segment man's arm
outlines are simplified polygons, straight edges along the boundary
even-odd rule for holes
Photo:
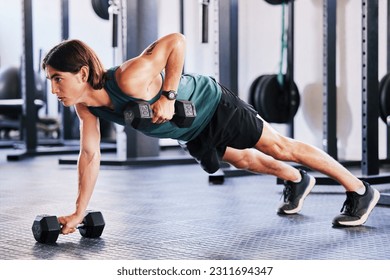
[[[82,220],[93,192],[98,176],[100,164],[100,131],[98,118],[89,112],[86,106],[78,104],[80,105],[76,105],[76,111],[80,120],[80,150],[77,167],[78,169],[78,193],[76,201],[76,208],[74,213],[68,216],[60,217],[59,218],[60,223],[64,225],[61,232],[65,234],[74,232],[76,227]]]
[[[165,80],[163,86],[163,90],[177,90],[184,64],[186,47],[185,38],[182,34],[174,33],[161,38],[149,46],[140,56],[146,59],[151,59],[155,63],[159,63],[159,67],[163,67],[157,74],[161,73],[161,70],[165,68]]]
[[[156,91],[155,83],[160,80],[160,73],[165,70],[165,79],[161,89],[166,90],[173,90],[177,91],[184,63],[186,45],[184,36],[178,33],[174,33],[163,37],[154,42],[137,57],[130,60],[124,63],[119,70],[118,84],[122,90],[134,97],[148,100],[154,97],[160,88]],[[160,100],[153,104],[152,108],[154,112],[154,117],[151,121],[159,123],[171,119],[174,112],[174,103],[163,96]]]

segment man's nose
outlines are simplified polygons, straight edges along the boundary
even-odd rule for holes
[[[57,94],[58,92],[58,87],[56,87],[53,83],[51,86],[51,90],[52,94]]]

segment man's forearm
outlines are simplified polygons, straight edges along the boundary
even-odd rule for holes
[[[172,49],[168,57],[165,69],[166,75],[163,87],[163,90],[177,90],[181,74],[183,69],[184,63],[186,44],[184,36],[175,35],[170,44],[170,46]]]
[[[99,171],[100,165],[100,152],[98,151],[92,154],[89,154],[81,152],[79,156],[78,163],[78,194],[76,202],[76,213],[79,215],[84,215],[93,192],[97,179]]]

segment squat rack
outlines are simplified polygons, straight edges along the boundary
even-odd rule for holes
[[[390,175],[380,175],[379,171],[381,163],[389,163],[390,155],[390,127],[388,127],[387,156],[387,160],[379,160],[378,143],[379,94],[378,87],[378,0],[362,0],[362,42],[362,141],[362,161],[355,161],[343,162],[342,164],[349,167],[361,165],[361,176],[357,176],[371,184],[382,184],[390,182]],[[336,22],[337,0],[323,0],[323,141],[324,145],[323,148],[329,155],[338,160],[337,147],[337,118],[336,59]],[[212,175],[208,178],[212,182],[223,183],[224,177],[240,176],[254,174],[246,171],[224,169],[223,173]],[[339,184],[329,177],[318,176],[316,179],[318,185],[328,185]],[[388,7],[387,24],[388,28],[387,53],[390,54],[390,0],[388,0]],[[390,195],[383,194],[380,203],[390,205]],[[388,55],[387,62],[387,69],[390,73],[390,55]],[[276,183],[281,184],[282,180],[278,179]],[[292,1],[288,4],[293,5]]]
[[[362,0],[361,4],[362,10],[361,16],[362,24],[361,42],[362,52],[362,145],[362,161],[356,161],[342,162],[343,165],[351,167],[360,165],[361,171],[359,178],[366,181],[371,184],[382,184],[390,182],[390,174],[379,175],[381,164],[389,162],[389,140],[387,146],[387,160],[379,160],[378,145],[379,141],[378,137],[379,131],[378,127],[379,109],[378,68],[378,0]],[[337,0],[324,0],[323,5],[323,21],[324,19],[323,32],[324,45],[323,56],[324,61],[323,68],[324,77],[323,84],[324,88],[323,95],[323,108],[324,112],[323,129],[323,136],[324,150],[337,160],[337,139],[336,108],[337,101],[336,82],[336,22]],[[327,177],[316,177],[318,185],[326,185],[337,184],[335,181]],[[390,205],[390,196],[387,194],[381,194],[380,204]],[[390,38],[390,0],[388,0],[387,24],[388,28],[388,38]],[[390,71],[390,58],[388,54],[387,63],[387,70]],[[387,49],[387,53],[390,54],[390,43],[388,43]]]
[[[362,152],[361,171],[363,176],[369,177],[374,176],[379,174],[380,164],[388,161],[379,161],[378,144],[379,93],[378,86],[378,0],[362,0],[362,35],[361,39],[362,47]],[[324,90],[323,94],[324,102],[324,131],[323,138],[325,143],[324,149],[337,160],[336,111],[336,66],[335,60],[336,56],[336,12],[337,0],[324,0],[324,69]],[[388,0],[388,12],[387,23],[390,27],[390,0]],[[390,58],[388,55],[388,71],[390,71]],[[385,179],[390,182],[390,177],[386,176],[381,176]],[[390,28],[387,35],[390,39]],[[352,165],[347,162],[346,165]],[[388,50],[390,45],[388,42]]]

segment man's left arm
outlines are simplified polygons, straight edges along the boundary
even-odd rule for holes
[[[184,64],[186,47],[185,38],[182,34],[176,33],[164,37],[150,45],[141,55],[146,59],[151,58],[156,63],[163,63],[160,65],[165,65],[164,69],[165,71],[165,78],[162,87],[162,91],[173,91],[177,92]],[[174,114],[174,100],[169,100],[166,96],[162,95],[158,101],[157,101],[151,106],[154,114],[152,120],[153,123],[161,123],[171,120]]]

